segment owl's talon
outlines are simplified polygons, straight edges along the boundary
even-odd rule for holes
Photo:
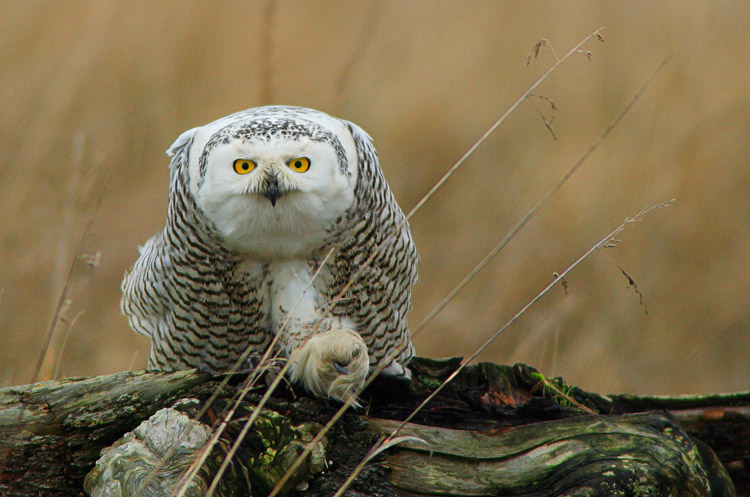
[[[336,370],[342,374],[348,375],[349,374],[349,370],[338,362],[334,361],[333,365]]]
[[[325,332],[312,336],[292,355],[293,366],[291,376],[293,381],[301,384],[316,396],[327,397],[344,402],[351,400],[353,405],[359,406],[355,395],[363,385],[369,372],[369,360],[366,344],[359,334],[347,328],[334,328]]]

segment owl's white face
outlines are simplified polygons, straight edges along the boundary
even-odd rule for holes
[[[191,152],[191,187],[199,206],[215,225],[229,248],[252,260],[271,261],[306,257],[322,247],[329,227],[352,205],[356,174],[342,172],[335,149],[328,143],[301,135],[291,137],[275,136],[258,139],[250,136],[214,146],[207,155],[203,183],[199,184],[193,180],[199,172],[198,157],[215,129],[215,125],[209,125],[198,131]],[[343,125],[339,124],[345,140],[338,134],[349,160],[349,169],[356,169],[356,156],[352,136]]]

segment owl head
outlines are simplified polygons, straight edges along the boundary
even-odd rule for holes
[[[214,225],[220,237],[229,249],[253,259],[270,261],[308,256],[321,248],[334,223],[352,206],[358,173],[358,154],[353,132],[364,133],[352,124],[315,110],[296,107],[275,106],[251,109],[231,115],[183,134],[169,150],[170,154],[186,149],[190,191],[197,205]]]

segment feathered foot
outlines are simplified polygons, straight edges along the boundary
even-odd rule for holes
[[[363,386],[369,371],[369,359],[366,344],[359,334],[350,329],[342,327],[334,327],[324,332],[311,336],[291,357],[293,364],[291,377],[294,382],[300,383],[316,396],[327,397],[344,402],[351,399],[354,406],[359,407],[355,394]]]

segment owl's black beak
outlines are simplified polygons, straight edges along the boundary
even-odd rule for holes
[[[262,195],[267,198],[271,203],[275,207],[277,199],[284,194],[279,189],[277,177],[274,175],[270,175],[266,178]]]

